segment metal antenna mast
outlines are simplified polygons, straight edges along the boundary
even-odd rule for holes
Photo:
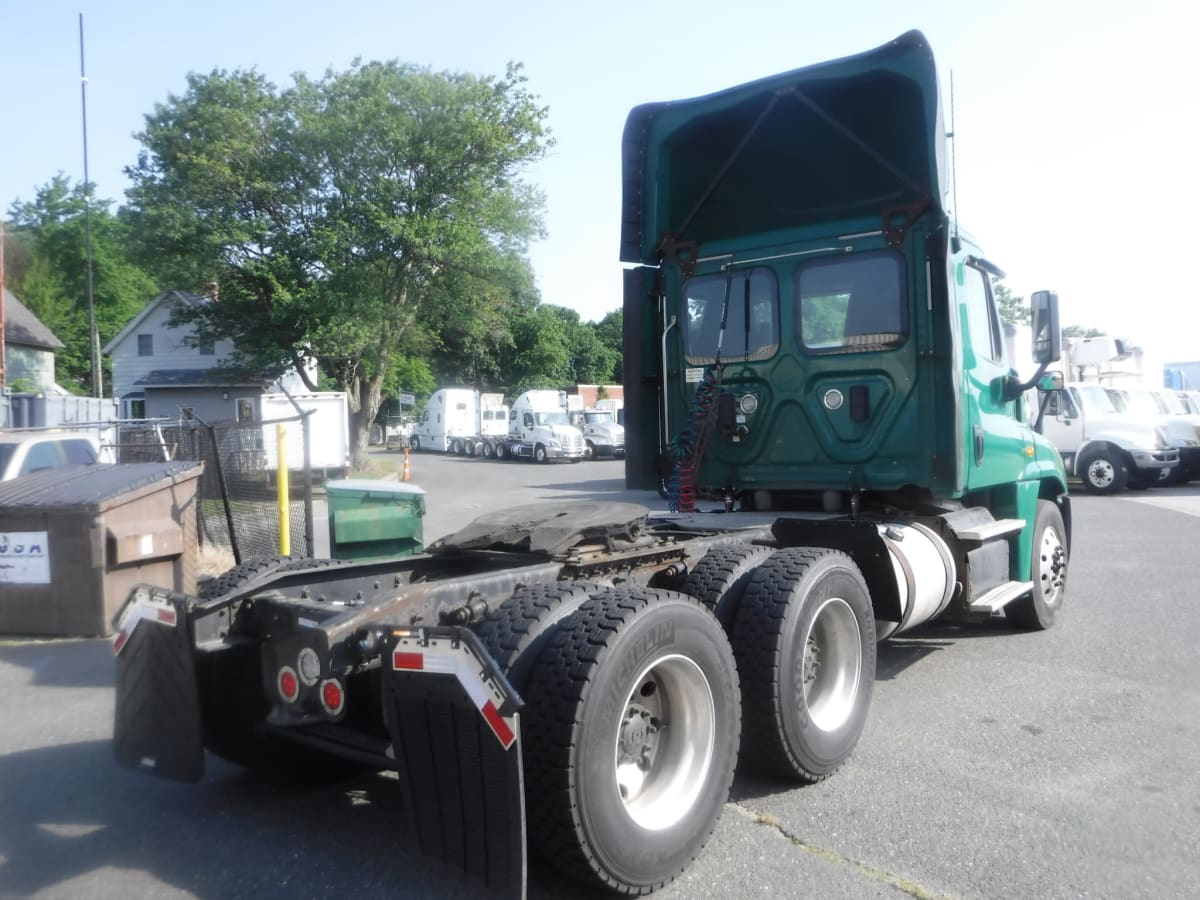
[[[80,72],[81,88],[83,150],[87,286],[87,290],[93,395],[98,398],[103,397],[103,381],[101,365],[99,338],[96,322],[93,282],[91,220],[90,211],[92,198],[88,167],[87,116],[86,94],[87,78],[85,73],[83,15],[79,13]]]

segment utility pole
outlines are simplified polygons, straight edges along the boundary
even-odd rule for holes
[[[6,385],[5,356],[5,326],[3,293],[4,293],[4,221],[0,217],[0,390]]]
[[[90,211],[92,198],[88,167],[87,122],[86,94],[87,78],[85,72],[83,14],[79,12],[79,34],[83,151],[85,220],[87,287],[93,395],[98,398],[103,397],[103,384],[99,338],[96,321],[93,282],[91,222]]]

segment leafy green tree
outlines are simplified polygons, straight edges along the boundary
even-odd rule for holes
[[[611,382],[619,357],[600,340],[592,323],[583,323],[578,312],[564,307],[550,305],[545,308],[560,321],[568,355],[567,384],[599,384]]]
[[[1087,338],[1105,336],[1106,332],[1097,328],[1073,324],[1062,327],[1062,336],[1065,338]]]
[[[139,138],[145,149],[130,169],[129,216],[148,256],[161,260],[163,272],[185,287],[218,280],[222,301],[188,314],[199,340],[236,337],[239,365],[268,371],[314,358],[348,396],[352,412],[352,450],[356,464],[365,458],[369,425],[379,408],[397,354],[422,343],[435,347],[442,338],[430,329],[438,303],[494,305],[527,289],[528,265],[522,265],[528,240],[541,232],[542,195],[521,180],[522,170],[550,146],[545,110],[525,88],[520,66],[511,64],[502,78],[438,72],[401,63],[355,62],[347,72],[328,72],[318,80],[296,75],[293,86],[281,91],[253,70],[189,76],[187,92],[156,106]],[[462,352],[472,354],[495,322],[480,314],[481,325],[467,329]]]
[[[993,280],[993,290],[997,304],[1000,319],[1004,322],[1012,324],[1029,324],[1031,320],[1030,310],[1023,297],[1014,295],[1000,280]]]
[[[66,346],[56,356],[56,375],[62,385],[81,394],[90,392],[93,381],[87,287],[87,193],[82,184],[74,184],[61,173],[36,190],[33,201],[15,200],[9,211],[13,253],[6,273],[10,288]],[[130,257],[128,229],[110,210],[111,201],[91,199],[93,297],[98,335],[101,346],[118,333],[158,291],[155,280]],[[111,383],[107,373],[103,384]]]
[[[614,383],[623,383],[623,312],[620,308],[607,314],[594,326],[597,337],[603,346],[612,351],[616,356],[612,378]]]

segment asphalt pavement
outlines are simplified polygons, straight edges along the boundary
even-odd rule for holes
[[[802,788],[740,772],[709,845],[677,881],[653,896],[667,900],[686,898],[1193,898],[1200,883],[1200,595],[1195,572],[1200,524],[1200,486],[1107,497],[1075,496],[1075,531],[1066,605],[1059,623],[1047,633],[1017,633],[1000,623],[977,627],[927,626],[881,645],[872,709],[862,741],[844,768],[822,784]],[[107,640],[36,641],[0,638],[0,898],[473,897],[485,892],[419,855],[405,827],[394,780],[378,775],[319,789],[263,782],[213,757],[201,785],[173,784],[121,769],[112,763],[113,665]],[[480,512],[528,501],[599,497],[662,504],[654,494],[625,491],[619,461],[543,466],[413,454],[413,482],[427,491],[426,537],[450,532]],[[583,893],[535,860],[529,877],[531,898],[606,896]]]

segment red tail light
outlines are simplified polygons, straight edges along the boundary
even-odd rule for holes
[[[288,666],[284,666],[280,670],[277,677],[277,686],[279,694],[283,701],[287,703],[292,703],[296,701],[299,695],[300,685],[299,679],[295,670]]]
[[[337,679],[328,679],[321,684],[320,691],[320,699],[325,712],[334,716],[338,715],[343,711],[345,704],[345,695],[342,686]]]

